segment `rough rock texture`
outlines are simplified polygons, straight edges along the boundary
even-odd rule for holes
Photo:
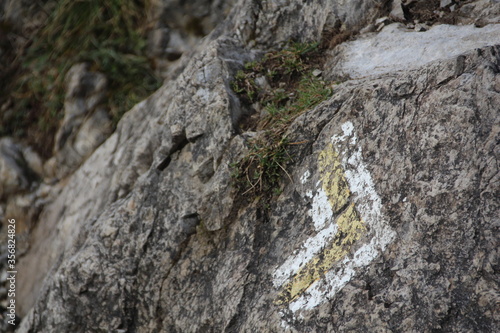
[[[292,160],[281,185],[283,191],[264,204],[252,195],[239,195],[231,185],[231,165],[247,153],[248,137],[259,134],[242,132],[239,126],[247,112],[230,88],[231,80],[244,63],[290,39],[309,41],[329,38],[343,29],[354,32],[392,10],[386,2],[353,0],[336,2],[238,1],[226,21],[201,42],[190,58],[183,59],[178,73],[150,98],[138,104],[122,118],[117,129],[71,176],[53,187],[52,200],[41,212],[30,250],[18,264],[19,312],[24,317],[20,332],[380,332],[491,332],[500,330],[498,264],[499,159],[500,47],[493,45],[469,50],[396,72],[390,70],[335,85],[332,97],[295,120],[288,130]],[[335,67],[325,67],[324,76],[335,77]]]
[[[3,222],[6,216],[16,216],[17,224],[17,233],[20,239],[27,235],[32,226],[31,223],[36,220],[43,206],[47,202],[43,199],[46,197],[43,193],[47,188],[43,186],[39,186],[41,177],[43,170],[41,159],[31,148],[16,142],[11,137],[5,137],[0,140],[0,217]],[[0,237],[3,244],[7,238],[7,234],[3,233]],[[26,244],[19,246],[21,251],[26,249]],[[0,267],[0,273],[4,267],[4,261]]]
[[[150,55],[153,59],[158,73],[168,78],[171,72],[175,72],[177,60],[184,55],[189,55],[202,38],[207,35],[229,14],[230,10],[236,1],[232,0],[191,0],[187,1],[171,0],[157,0],[151,2],[149,13],[150,21],[155,22],[154,27],[150,32],[148,38],[148,44]]]
[[[29,148],[17,143],[11,138],[8,137],[0,139],[0,199],[4,199],[8,196],[24,191],[28,190],[31,184],[36,178],[40,176],[41,166],[41,161],[37,154]]]
[[[335,75],[356,78],[371,75],[378,75],[391,72],[418,68],[435,60],[456,58],[469,50],[500,44],[500,24],[488,25],[482,28],[477,28],[472,25],[458,26],[444,24],[435,26],[424,32],[417,32],[409,30],[402,24],[395,23],[385,27],[377,34],[366,35],[354,41],[345,43],[335,50],[335,54],[332,58],[332,62],[327,65]]]
[[[102,105],[106,96],[107,79],[102,73],[89,71],[89,63],[80,63],[71,67],[65,77],[66,93],[64,104],[64,118],[55,138],[54,156],[45,163],[45,176],[62,178],[76,169],[109,135],[111,131],[111,120],[106,109]]]

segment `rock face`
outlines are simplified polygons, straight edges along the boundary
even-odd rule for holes
[[[153,59],[156,69],[159,74],[168,78],[175,69],[179,59],[184,55],[188,55],[204,36],[208,35],[229,13],[236,1],[232,0],[215,1],[209,0],[191,0],[187,1],[171,0],[157,0],[151,2],[149,13],[150,20],[154,22],[154,27],[150,32],[148,38],[148,46],[150,55]]]
[[[377,67],[364,66],[362,76],[349,69],[349,43],[325,53],[326,65],[321,74],[326,78],[350,75],[355,78],[333,86],[333,97],[298,117],[288,128],[291,160],[278,192],[267,202],[235,190],[231,177],[232,165],[248,153],[248,138],[260,134],[244,132],[240,126],[249,112],[230,87],[231,80],[244,63],[290,39],[313,41],[346,31],[355,32],[392,11],[385,1],[356,0],[336,2],[239,1],[220,26],[202,41],[173,78],[148,99],[135,106],[121,120],[117,129],[73,174],[54,188],[54,199],[41,212],[30,249],[18,264],[19,312],[24,317],[19,332],[435,332],[491,332],[500,330],[498,263],[499,196],[500,80],[500,46],[496,38],[452,54],[436,55],[430,61],[377,71]],[[473,27],[435,26],[428,32],[445,34]],[[393,44],[402,43],[395,33]],[[494,25],[481,28],[496,31]]]
[[[380,33],[364,36],[354,41],[345,43],[334,51],[339,53],[332,60],[338,64],[330,64],[333,73],[341,76],[346,75],[352,78],[358,78],[370,75],[378,75],[392,72],[418,68],[435,60],[455,58],[472,49],[500,44],[500,25],[488,25],[482,28],[478,28],[471,25],[464,26],[442,25],[437,25],[424,32],[411,31],[404,25],[396,23],[386,26]]]
[[[97,72],[90,72],[88,63],[80,63],[71,67],[66,75],[66,93],[64,105],[64,118],[55,139],[54,155],[45,165],[45,175],[53,177],[62,178],[76,169],[109,135],[111,131],[111,122],[106,109],[102,106],[106,93],[107,78],[102,74]]]
[[[36,169],[39,173],[42,165],[39,157],[32,150],[17,143],[12,138],[1,138],[0,143],[0,200],[19,192],[28,190],[31,184],[40,174],[37,175]]]

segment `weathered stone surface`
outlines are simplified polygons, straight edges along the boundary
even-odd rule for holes
[[[394,68],[333,86],[334,96],[296,119],[288,130],[291,160],[288,171],[293,181],[283,176],[281,194],[264,203],[249,195],[238,195],[231,184],[231,164],[246,154],[248,138],[259,133],[242,133],[239,126],[246,112],[228,85],[241,64],[286,39],[315,40],[325,31],[336,26],[337,19],[351,27],[386,13],[364,1],[344,1],[320,11],[321,3],[241,1],[228,16],[227,22],[201,43],[191,58],[185,60],[178,75],[147,100],[138,104],[123,117],[116,130],[59,188],[54,201],[43,209],[33,234],[34,244],[18,266],[19,310],[24,317],[20,332],[339,332],[433,332],[486,332],[499,330],[498,293],[499,164],[500,46],[475,45],[456,54],[435,57],[414,67]],[[334,77],[337,67],[325,67],[322,76]],[[349,60],[342,57],[336,66],[344,66]]]
[[[106,110],[101,105],[105,99],[107,80],[103,74],[90,71],[88,63],[81,63],[72,66],[66,75],[66,93],[64,105],[64,119],[56,135],[54,150],[54,156],[45,163],[45,174],[49,177],[62,178],[70,173],[84,161],[111,133],[111,121]]]
[[[190,0],[186,1],[174,0],[157,0],[154,3],[152,16],[156,16],[161,23],[166,24],[170,28],[178,31],[182,31],[184,36],[193,35],[200,37],[208,34],[220,23],[222,19],[228,15],[231,8],[236,2],[235,0],[219,0],[215,1],[211,0]]]
[[[40,176],[39,172],[41,171],[41,160],[35,152],[29,148],[15,142],[10,138],[7,137],[0,139],[0,200],[4,199],[8,196],[19,192],[28,190],[32,182]]]
[[[328,64],[333,75],[343,76],[348,75],[353,78],[358,78],[371,75],[378,75],[391,72],[418,68],[426,64],[439,59],[448,59],[456,57],[471,49],[500,44],[500,25],[489,25],[482,28],[477,28],[472,25],[466,26],[438,25],[425,32],[419,32],[411,31],[403,25],[397,23],[386,26],[379,34],[366,35],[354,41],[345,43],[335,50],[335,54],[331,57],[332,63]]]
[[[233,134],[233,122],[237,122],[240,110],[231,104],[232,97],[226,87],[226,81],[229,76],[228,65],[217,56],[234,48],[229,41],[216,41],[202,53],[193,59],[190,65],[174,85],[162,88],[150,99],[139,104],[124,116],[115,133],[92,154],[69,180],[56,200],[43,211],[39,223],[34,231],[34,239],[41,240],[33,244],[32,251],[41,255],[28,257],[19,267],[27,273],[19,276],[20,291],[23,301],[20,305],[21,313],[29,308],[34,299],[29,297],[33,290],[40,288],[43,277],[54,263],[58,254],[71,249],[74,240],[86,234],[87,221],[103,214],[104,208],[117,200],[126,200],[131,194],[131,190],[143,183],[152,181],[146,175],[155,174],[159,178],[167,177],[181,183],[152,191],[158,194],[164,193],[166,198],[178,197],[178,201],[173,202],[172,217],[166,220],[186,219],[190,221],[194,218],[200,202],[194,194],[200,195],[202,181],[206,182],[211,172],[200,172],[201,168],[217,170],[224,152]],[[151,229],[155,219],[156,214],[150,216]],[[192,190],[185,192],[185,186],[193,186]],[[148,223],[139,217],[137,223]],[[177,252],[176,246],[172,245],[172,251]],[[100,197],[100,201],[95,201],[96,196]],[[143,121],[146,114],[149,120]],[[180,240],[171,240],[176,244]],[[233,62],[228,61],[231,68]]]
[[[150,3],[149,13],[150,21],[154,23],[154,29],[148,34],[148,40],[150,55],[153,59],[157,73],[166,78],[170,78],[173,72],[177,72],[178,68],[182,68],[183,55],[189,55],[199,42],[204,37],[214,30],[217,25],[224,20],[236,2],[233,0],[219,0],[215,1],[209,0],[191,0],[187,1],[171,0],[157,0]]]
[[[491,159],[497,159],[498,111],[494,105],[499,102],[498,77],[499,52],[497,47],[471,52],[465,56],[465,66],[459,68],[455,60],[443,61],[412,72],[376,79],[353,82],[341,87],[324,109],[304,115],[302,133],[313,133],[314,113],[330,112],[332,119],[319,133],[312,150],[322,152],[331,142],[336,149],[356,205],[363,221],[369,225],[368,239],[353,247],[351,260],[335,264],[322,280],[314,283],[301,297],[290,303],[284,311],[285,325],[313,331],[429,331],[433,329],[448,331],[487,331],[498,327],[498,315],[493,311],[498,294],[479,306],[476,284],[485,279],[492,289],[499,282],[484,269],[498,264],[493,233],[497,232],[498,220],[494,212],[498,207],[498,200],[491,200],[498,190],[497,166]],[[314,165],[320,162],[314,154],[298,169],[294,178],[298,179],[306,170],[313,176],[305,183],[312,187],[312,215],[314,223],[315,202],[321,192],[316,184]],[[379,249],[385,242],[389,249],[370,264],[362,264],[367,255],[361,251],[367,242],[390,234],[393,229],[393,240],[378,241]],[[363,211],[377,207],[377,199],[356,201],[367,196],[365,190],[378,192],[381,208],[378,225],[370,221],[370,214]],[[293,206],[282,204],[276,217],[277,222],[297,209],[297,202]],[[310,240],[307,210],[296,215],[305,216],[304,230],[298,234]],[[307,190],[295,185],[292,189],[302,194],[305,208],[310,201]],[[288,230],[283,239],[298,239],[290,225],[277,230]],[[482,257],[492,253],[488,263],[471,265],[476,256]],[[310,311],[304,310],[317,302],[318,294],[325,303]],[[364,162],[375,187],[362,174]],[[285,246],[282,240],[274,253],[291,252],[282,250]],[[451,74],[445,81],[442,76],[446,71]],[[348,178],[357,174],[353,181]]]
[[[487,24],[494,24],[499,22],[499,2],[495,0],[460,1],[448,0],[402,0],[404,1],[394,0],[392,9],[391,16],[401,22],[412,24],[418,24],[424,22],[429,25],[442,24],[448,24],[465,25],[476,24],[476,26],[483,26]]]
[[[239,40],[252,47],[260,48],[265,47],[276,47],[290,40],[309,41],[316,41],[322,36],[329,38],[333,37],[335,33],[341,31],[355,33],[365,25],[383,14],[388,14],[389,9],[385,8],[383,0],[370,1],[364,0],[349,0],[345,1],[318,1],[307,3],[292,1],[265,1],[261,2],[243,1],[234,9],[235,19],[229,23],[233,25],[232,29]]]
[[[390,16],[398,20],[402,20],[401,21],[405,20],[405,17],[402,5],[402,0],[394,0],[393,2],[392,0],[392,5],[391,9]]]

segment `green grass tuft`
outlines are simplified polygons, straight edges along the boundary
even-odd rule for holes
[[[244,69],[237,72],[232,83],[233,90],[247,103],[258,103],[266,110],[265,115],[258,117],[257,121],[253,124],[253,128],[263,131],[258,137],[251,140],[249,153],[238,162],[233,164],[233,178],[239,191],[244,194],[251,192],[258,194],[276,195],[281,192],[279,185],[280,179],[287,173],[286,168],[291,158],[287,148],[291,144],[286,136],[286,132],[291,123],[301,114],[331,96],[332,92],[330,85],[312,74],[314,58],[318,51],[318,43],[304,44],[294,43],[283,50],[266,54],[260,61],[255,61],[245,64]],[[270,88],[261,88],[256,83],[256,79],[266,77]]]

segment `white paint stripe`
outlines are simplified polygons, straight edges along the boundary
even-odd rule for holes
[[[395,233],[385,222],[381,213],[382,206],[380,198],[376,192],[372,178],[362,159],[361,148],[356,149],[350,156],[346,152],[352,151],[342,146],[346,143],[355,144],[357,139],[353,132],[354,126],[350,121],[342,125],[343,135],[332,137],[332,143],[336,145],[342,157],[342,165],[345,172],[345,176],[351,190],[356,207],[363,220],[370,226],[370,230],[374,233],[369,243],[362,246],[355,252],[352,259],[346,258],[338,265],[339,269],[330,271],[325,274],[325,278],[315,282],[298,298],[289,305],[289,309],[293,312],[300,310],[308,310],[333,297],[354,277],[357,268],[364,267],[374,260],[394,239]],[[296,272],[298,269],[289,270],[289,274],[281,273],[278,284],[275,273],[275,285],[279,286],[285,282],[292,272]],[[286,261],[292,263],[297,262],[294,257]],[[307,243],[303,245],[306,249],[302,252],[307,252]],[[321,239],[323,245],[328,239]],[[324,246],[316,243],[316,247]],[[312,256],[302,256],[303,258]],[[305,262],[302,258],[301,263]],[[350,141],[346,140],[350,137]]]
[[[289,305],[289,309],[294,313],[300,310],[309,310],[323,302],[327,301],[329,297],[334,295],[346,284],[350,281],[355,274],[355,271],[350,267],[345,267],[342,274],[337,275],[331,271],[327,272],[324,278],[313,283],[306,293],[303,294]]]
[[[321,251],[326,244],[334,237],[338,229],[337,224],[331,223],[329,225],[314,236],[306,240],[298,254],[289,257],[275,272],[273,276],[274,277],[273,282],[275,287],[278,287],[284,284],[292,275],[297,273],[301,267],[312,259],[317,253]]]
[[[356,208],[364,221],[368,224],[375,233],[374,238],[381,252],[385,250],[386,246],[394,240],[395,233],[386,223],[381,212],[382,208],[381,199],[377,193],[371,176],[362,158],[361,147],[358,147],[350,157],[346,152],[342,153],[342,165],[344,169],[344,173],[350,189],[354,196],[354,200],[356,204]],[[341,150],[341,143],[334,135],[331,142]],[[343,141],[349,136],[344,128],[345,123],[342,127],[344,131]],[[351,129],[353,126],[351,122],[346,122],[351,126],[347,126],[348,132],[352,133]],[[357,142],[355,133],[352,137],[351,142]]]
[[[321,187],[313,198],[312,207],[309,213],[312,217],[313,222],[316,230],[320,230],[330,223],[332,223],[333,211],[327,195],[325,191]]]
[[[351,136],[353,132],[354,128],[352,122],[347,122],[343,124],[342,125],[341,127],[343,131],[343,134],[340,136],[335,135],[331,137],[332,143],[333,143],[345,141],[347,137]]]
[[[310,310],[329,299],[334,297],[336,293],[340,291],[354,276],[357,268],[363,267],[367,265],[377,257],[378,253],[375,238],[372,239],[369,244],[365,244],[355,252],[352,260],[344,259],[340,265],[340,269],[328,271],[325,275],[325,278],[314,282],[307,291],[289,305],[290,310],[294,312],[298,310]]]

